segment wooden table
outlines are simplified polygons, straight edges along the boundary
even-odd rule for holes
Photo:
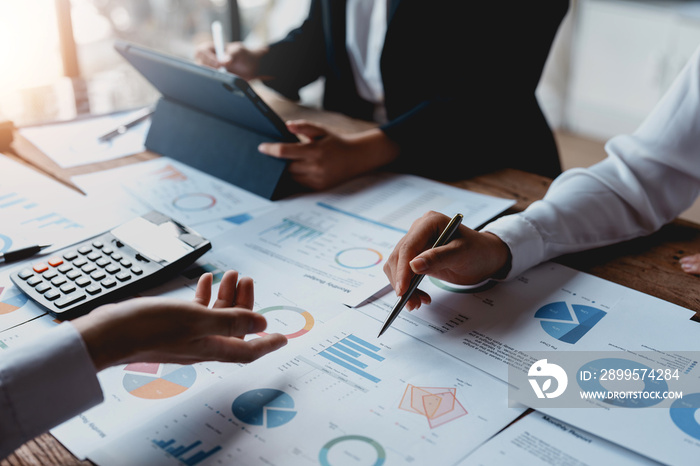
[[[695,321],[700,319],[700,279],[681,270],[678,260],[684,255],[700,252],[700,225],[682,220],[676,220],[651,236],[603,248],[558,258],[557,262],[696,311]],[[516,199],[516,203],[506,214],[521,211],[544,195],[551,182],[548,178],[511,169],[507,169],[450,184],[481,193],[505,198]],[[102,170],[153,158],[158,156],[148,152],[107,162],[65,169],[60,168],[21,136],[16,135],[13,145],[13,151],[42,171],[69,185],[71,176]],[[52,436],[46,433],[28,442],[7,458],[0,461],[0,466],[19,465],[64,465],[93,464],[88,461],[80,462]],[[261,90],[267,102],[285,119],[303,118],[322,123],[339,131],[348,133],[374,127],[372,123],[352,120],[342,115],[301,107],[285,100],[268,91]]]

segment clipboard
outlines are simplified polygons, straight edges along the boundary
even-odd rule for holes
[[[284,122],[242,78],[227,72],[205,67],[183,59],[152,50],[129,42],[118,40],[114,45],[116,50],[160,92],[161,96],[155,108],[144,146],[149,150],[170,157],[267,199],[274,199],[281,196],[285,185],[283,181],[287,162],[261,153],[256,149],[261,142],[298,142],[297,137],[288,131]]]

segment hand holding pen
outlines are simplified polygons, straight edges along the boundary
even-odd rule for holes
[[[415,287],[413,293],[408,293],[414,275],[425,275],[454,284],[477,286],[490,279],[504,279],[510,269],[511,262],[510,249],[499,237],[489,232],[479,232],[464,226],[458,226],[449,243],[439,247],[431,247],[439,233],[444,230],[451,218],[436,212],[430,212],[414,222],[408,232],[398,243],[384,265],[384,271],[397,294],[403,296],[410,295],[404,305],[409,309],[414,309],[431,302],[431,296]]]
[[[424,277],[424,274],[415,274],[412,278],[409,284],[408,289],[397,301],[380,331],[378,336],[381,336],[388,328],[398,316],[400,312],[409,300]],[[449,242],[461,223],[463,218],[462,214],[457,213],[450,221],[432,246],[433,249],[444,245]]]

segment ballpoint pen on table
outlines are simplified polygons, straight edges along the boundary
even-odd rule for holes
[[[99,137],[98,140],[100,142],[106,142],[126,132],[131,128],[142,122],[153,114],[154,110],[153,106],[148,106],[143,109],[130,121],[126,123],[119,126],[113,130]]]
[[[36,245],[2,253],[0,253],[0,263],[5,263],[12,262],[28,258],[51,246],[50,243],[46,245]]]
[[[410,298],[413,294],[424,277],[424,274],[415,274],[412,278],[409,284],[408,290],[398,299],[379,333],[378,337],[380,337],[389,327],[397,317]],[[432,248],[435,248],[447,244],[461,223],[464,215],[458,213],[453,217],[437,239]]]
[[[217,60],[221,62],[226,59],[225,48],[225,42],[223,33],[223,29],[222,25],[220,21],[214,21],[211,26],[212,34]],[[226,71],[226,67],[219,67],[218,69],[221,71]]]

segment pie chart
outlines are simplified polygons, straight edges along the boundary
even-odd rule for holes
[[[268,388],[261,388],[248,391],[242,394],[235,399],[232,405],[232,411],[235,417],[246,424],[271,428],[282,426],[292,420],[297,413],[294,409],[294,402],[291,396],[281,390]]]
[[[372,267],[380,263],[383,259],[382,253],[374,249],[362,247],[355,247],[339,251],[335,257],[335,262],[342,267],[350,269],[363,269]]]
[[[697,415],[700,404],[700,393],[684,394],[683,397],[674,401],[670,408],[670,416],[675,425],[686,434],[700,441],[700,422]]]
[[[313,328],[315,322],[313,316],[306,310],[290,306],[272,306],[256,311],[260,314],[264,314],[268,322],[268,326],[265,332],[259,332],[258,335],[263,336],[272,333],[282,333],[289,339],[300,337],[305,334]]]
[[[0,253],[3,253],[9,250],[12,245],[12,240],[8,236],[0,234]]]
[[[143,363],[134,363],[128,365],[123,369],[126,373],[123,378],[123,388],[133,396],[145,399],[166,399],[181,394],[193,385],[197,377],[196,370],[191,366],[184,366],[173,364]]]
[[[380,466],[384,464],[386,460],[386,452],[380,443],[368,437],[357,435],[346,435],[327,442],[322,448],[319,453],[319,461],[322,466],[328,466],[340,464],[364,464],[376,466]]]
[[[559,301],[546,304],[536,311],[534,317],[541,320],[541,326],[546,333],[560,341],[571,344],[575,344],[603,318],[607,313],[597,308],[585,305],[575,304],[569,304],[564,301]]]
[[[28,298],[18,288],[12,287],[7,289],[7,290],[3,295],[4,288],[0,286],[0,315],[8,314],[17,310],[24,306],[27,302]]]

